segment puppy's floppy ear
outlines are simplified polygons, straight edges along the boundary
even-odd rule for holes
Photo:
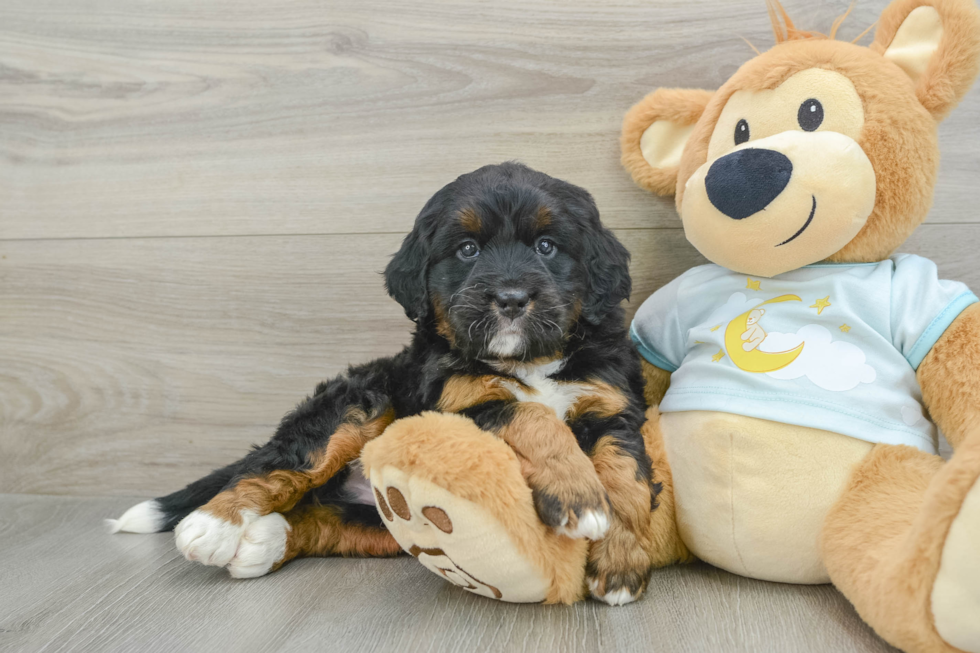
[[[413,230],[405,237],[400,248],[386,267],[384,274],[386,290],[404,309],[407,316],[414,321],[420,321],[428,315],[430,307],[427,285],[427,279],[431,242],[442,207],[437,193],[426,205],[416,220]]]
[[[587,286],[586,295],[582,301],[582,318],[593,324],[600,324],[608,313],[631,294],[631,279],[629,271],[630,253],[618,240],[612,232],[602,226],[597,208],[591,195],[583,189],[575,187],[572,194],[573,201],[569,203],[569,210],[578,215],[588,226],[588,233],[585,238],[584,261],[587,273]]]
[[[671,89],[661,88],[652,92],[631,108],[624,118],[621,136],[622,163],[638,185],[659,195],[670,196],[675,195],[681,155],[691,133],[713,94],[709,91],[694,89]]]
[[[942,120],[962,98],[971,85],[980,68],[980,13],[974,0],[895,0],[883,11],[871,48],[902,68],[913,81],[918,99],[937,121]]]

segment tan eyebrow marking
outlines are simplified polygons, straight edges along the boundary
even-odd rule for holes
[[[550,225],[552,217],[550,210],[546,206],[541,206],[536,214],[535,223],[538,230],[542,229]]]
[[[460,212],[459,217],[459,221],[463,228],[472,233],[479,233],[482,227],[482,223],[478,215],[474,211],[473,209],[467,208]]]

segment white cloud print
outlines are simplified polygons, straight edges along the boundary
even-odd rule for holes
[[[834,342],[831,332],[821,325],[812,324],[801,327],[796,333],[768,332],[765,338],[758,346],[759,350],[768,353],[777,353],[792,350],[802,342],[806,343],[803,350],[793,363],[782,369],[767,373],[770,377],[783,380],[792,380],[806,376],[812,383],[825,390],[838,392],[851,390],[862,383],[873,383],[876,378],[876,370],[867,363],[867,357],[859,347],[844,341]],[[753,294],[748,296],[740,291],[730,296],[726,304],[715,310],[702,324],[704,328],[691,330],[691,340],[710,341],[723,344],[725,329],[710,332],[710,327],[721,325],[726,327],[730,321],[773,297],[769,294]],[[781,310],[778,305],[766,305],[766,310]],[[763,317],[760,323],[765,329],[767,319]]]
[[[790,380],[805,376],[818,387],[830,391],[848,391],[863,383],[872,383],[876,378],[876,370],[866,363],[866,355],[858,346],[845,342],[834,342],[831,333],[823,326],[811,324],[803,327],[793,334],[771,332],[759,346],[760,351],[772,353],[790,350],[805,342],[803,350],[795,361],[783,369],[767,373],[772,378]]]

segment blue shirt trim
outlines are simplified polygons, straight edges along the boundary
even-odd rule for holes
[[[929,325],[917,340],[906,357],[913,369],[917,370],[924,358],[955,319],[969,306],[978,302],[978,298],[971,292],[965,292],[951,302]]]
[[[634,323],[631,322],[629,334],[632,341],[641,355],[650,363],[659,368],[672,373],[679,369],[654,350],[646,346],[640,339],[634,328]]]

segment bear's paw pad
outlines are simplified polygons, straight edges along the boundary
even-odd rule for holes
[[[445,489],[426,480],[411,476],[392,466],[371,470],[371,483],[376,505],[386,526],[402,549],[414,556],[428,569],[451,583],[472,593],[509,602],[540,602],[546,599],[550,584],[547,579],[521,551],[515,540],[502,523],[484,507],[455,495]]]

